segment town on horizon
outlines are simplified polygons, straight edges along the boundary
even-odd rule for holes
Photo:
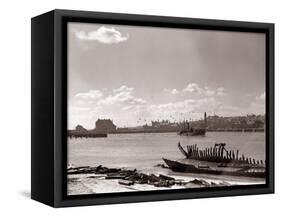
[[[85,129],[80,123],[73,129],[68,130],[69,135],[95,134],[100,135],[106,134],[131,133],[150,133],[173,132],[179,132],[187,123],[195,129],[206,128],[207,131],[223,131],[227,132],[231,131],[240,132],[264,132],[265,128],[265,115],[254,115],[254,114],[243,116],[224,117],[216,115],[211,116],[207,116],[205,111],[205,120],[203,119],[178,122],[173,122],[166,120],[151,121],[151,123],[133,127],[119,127],[114,124],[114,120],[108,119],[98,119],[95,123],[95,128],[91,129]]]

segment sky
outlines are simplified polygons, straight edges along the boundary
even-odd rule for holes
[[[265,113],[265,34],[207,30],[199,30],[167,28],[81,23],[68,23],[68,128],[71,129],[80,124],[89,129],[95,128],[95,121],[99,118],[111,119],[119,127],[130,127],[148,124],[153,120],[164,120],[177,121],[202,119],[205,111],[208,115],[231,116]]]

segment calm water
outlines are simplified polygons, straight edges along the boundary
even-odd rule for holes
[[[163,163],[162,158],[163,157],[171,159],[182,159],[183,157],[177,147],[177,143],[180,141],[183,146],[186,147],[186,145],[197,144],[199,148],[212,147],[215,143],[226,142],[226,149],[239,149],[239,154],[245,153],[243,154],[248,157],[253,157],[257,160],[265,160],[265,133],[255,133],[251,132],[247,133],[237,132],[209,132],[204,136],[192,137],[180,136],[175,133],[134,134],[109,134],[107,138],[98,138],[68,139],[68,162],[73,164],[76,166],[93,166],[102,165],[110,167],[129,167],[144,170],[148,170],[154,167],[156,164]]]

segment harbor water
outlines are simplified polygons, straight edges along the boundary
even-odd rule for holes
[[[259,132],[207,132],[205,136],[180,136],[175,133],[157,133],[123,134],[109,134],[107,138],[68,138],[68,163],[78,166],[95,166],[102,165],[108,167],[122,167],[136,169],[150,173],[158,173],[163,172],[171,175],[171,171],[155,166],[158,164],[164,164],[162,157],[174,160],[179,160],[184,159],[177,146],[178,141],[184,148],[187,145],[197,144],[198,148],[201,149],[212,146],[216,143],[226,143],[225,149],[230,150],[239,150],[240,157],[243,153],[247,157],[255,158],[257,160],[265,160],[265,133]]]

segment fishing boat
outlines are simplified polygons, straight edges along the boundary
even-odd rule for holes
[[[225,148],[226,144],[224,143],[217,143],[209,148],[204,148],[206,149],[199,150],[199,149],[197,145],[198,144],[188,145],[187,144],[186,151],[181,145],[179,141],[178,146],[178,147],[180,151],[185,157],[187,159],[202,161],[219,163],[230,164],[239,164],[244,166],[259,165],[264,165],[264,162],[261,160],[257,160],[253,158],[247,157],[243,154],[239,156],[239,150],[233,151],[235,150],[228,150]]]
[[[260,178],[264,178],[265,176],[265,168],[260,166],[249,166],[237,167],[239,166],[233,167],[220,167],[217,165],[210,165],[200,166],[193,163],[184,163],[177,161],[171,160],[164,158],[163,159],[164,161],[171,170],[177,172],[191,173],[202,174],[224,175],[234,176],[253,177]]]
[[[182,128],[179,132],[178,134],[182,136],[204,136],[206,133],[207,122],[206,111],[204,114],[204,128],[194,128],[192,127],[190,122],[186,121],[185,120],[182,124]]]
[[[195,173],[201,173],[219,175],[243,176],[248,177],[258,177],[262,178],[265,177],[265,163],[261,160],[257,160],[253,158],[247,157],[243,155],[239,156],[239,150],[228,150],[225,148],[226,144],[224,143],[215,144],[214,146],[200,150],[197,146],[197,144],[187,145],[186,150],[181,146],[179,141],[178,146],[180,151],[185,157],[184,162],[176,161],[163,158],[164,161],[170,169],[176,172]]]
[[[181,130],[179,133],[179,135],[190,136],[202,136],[206,134],[206,130],[204,129],[196,129],[195,127],[195,129],[191,127],[191,128]]]

